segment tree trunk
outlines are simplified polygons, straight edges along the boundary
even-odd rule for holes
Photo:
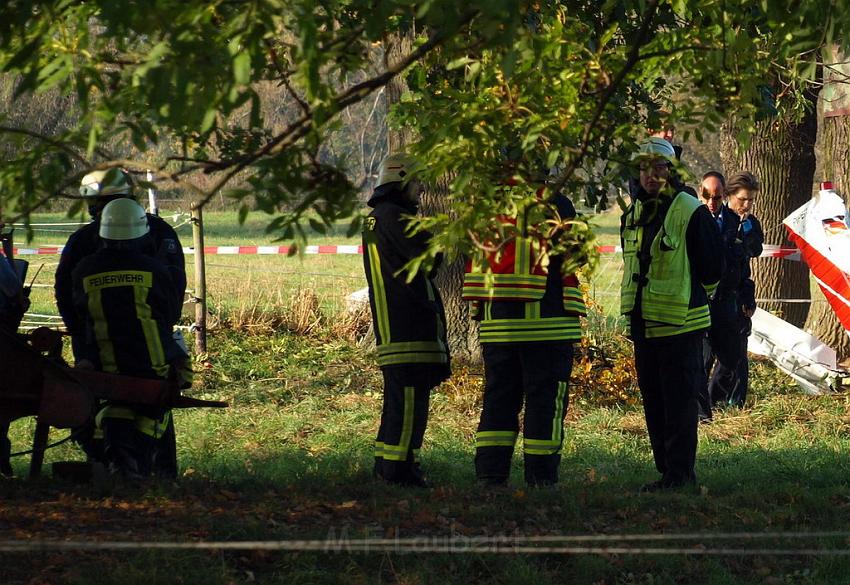
[[[481,349],[478,340],[478,324],[470,319],[468,304],[461,299],[464,268],[464,263],[460,258],[450,263],[445,263],[438,272],[435,281],[445,305],[447,324],[447,333],[452,358],[455,363],[478,363],[481,359]],[[443,177],[435,184],[429,186],[421,201],[420,210],[425,215],[449,212],[447,198],[451,177]],[[412,34],[402,36],[396,35],[390,40],[385,55],[386,63],[394,63],[412,50]],[[416,139],[411,130],[404,128],[390,128],[388,135],[389,153],[397,152]],[[397,76],[386,86],[387,111],[400,100],[401,96],[407,87],[403,77]]]
[[[817,133],[816,92],[809,96],[813,107],[798,123],[779,118],[773,118],[759,122],[749,148],[739,152],[736,137],[738,130],[733,122],[725,124],[721,132],[721,157],[727,178],[736,172],[749,171],[756,175],[762,185],[753,214],[761,221],[766,244],[789,245],[782,222],[786,216],[809,200],[811,196],[816,162],[814,149]],[[753,277],[756,284],[756,297],[762,299],[810,299],[809,269],[804,263],[772,258],[760,258],[751,261]],[[796,326],[802,327],[809,311],[809,303],[786,303],[776,301],[759,303],[761,308],[775,313]]]
[[[827,116],[823,118],[821,137],[821,175],[824,181],[832,181],[836,191],[846,199],[850,184],[850,157],[847,150],[850,145],[850,116]],[[815,297],[818,302],[812,304],[807,326],[815,336],[837,351],[839,360],[844,360],[850,357],[850,337],[840,323],[818,287]]]

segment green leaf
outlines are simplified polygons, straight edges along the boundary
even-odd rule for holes
[[[327,231],[327,226],[323,223],[313,218],[308,218],[308,222],[311,228],[316,232],[320,234],[325,234]]]
[[[233,60],[233,64],[234,80],[237,85],[245,85],[250,82],[251,74],[251,58],[249,53],[242,51],[235,56]]]
[[[205,113],[200,129],[201,135],[211,130],[215,125],[218,112],[217,108],[209,108]]]
[[[350,238],[357,234],[360,231],[363,224],[363,215],[355,215],[352,219],[346,231],[346,238]]]

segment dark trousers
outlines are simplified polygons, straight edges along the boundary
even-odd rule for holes
[[[524,462],[525,481],[531,485],[557,483],[563,436],[563,420],[568,407],[568,385],[573,363],[573,344],[569,342],[538,342],[531,343],[501,344],[497,343],[483,344],[485,372],[484,402],[476,440],[475,468],[478,479],[497,483],[507,481],[515,442],[519,432],[519,415],[524,403],[525,411],[523,428]]]
[[[417,382],[416,367],[385,368],[382,370],[384,381],[384,396],[381,420],[375,444],[375,473],[387,481],[401,483],[408,483],[420,477],[419,466],[419,453],[427,424],[430,393],[432,386],[427,379],[425,383]]]
[[[104,417],[101,424],[103,436],[102,445],[104,463],[109,467],[110,471],[132,479],[146,478],[154,475],[162,478],[173,479],[177,476],[176,453],[176,444],[173,417],[168,417],[168,422],[161,435],[156,438],[139,430],[135,421],[130,419]]]
[[[713,406],[720,406],[729,405],[743,407],[747,395],[748,377],[747,341],[751,328],[751,320],[740,314],[737,319],[719,322],[712,326],[710,337],[712,350],[717,362],[712,373],[708,386],[708,392]]]
[[[634,342],[636,368],[651,446],[657,470],[663,475],[662,481],[671,485],[679,485],[695,479],[694,467],[697,444],[697,397],[700,385],[705,383],[704,365],[702,359],[702,334],[696,333],[649,341],[640,339]]]

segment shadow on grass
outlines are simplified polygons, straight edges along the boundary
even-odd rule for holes
[[[560,484],[552,489],[525,490],[521,481],[521,460],[515,457],[512,490],[483,490],[473,481],[471,448],[467,445],[424,449],[423,462],[436,489],[406,490],[372,480],[368,442],[355,436],[351,441],[319,453],[286,446],[258,457],[227,451],[200,459],[187,457],[182,466],[195,470],[175,485],[117,486],[95,495],[86,487],[47,481],[2,483],[5,502],[0,517],[0,532],[39,534],[29,505],[40,510],[42,536],[74,536],[86,520],[102,521],[121,535],[99,533],[103,526],[91,527],[97,539],[207,540],[332,539],[337,543],[324,553],[250,552],[191,552],[73,553],[6,556],[18,564],[7,583],[30,582],[18,569],[37,572],[49,582],[76,583],[302,583],[785,583],[847,583],[850,565],[844,558],[811,556],[723,556],[599,554],[562,555],[452,554],[357,552],[345,549],[345,537],[424,537],[423,543],[461,542],[473,535],[527,536],[551,534],[593,534],[805,531],[844,530],[850,523],[846,460],[833,450],[821,446],[766,451],[749,447],[700,455],[699,476],[704,489],[640,495],[639,485],[655,477],[647,453],[635,448],[578,447],[563,458]],[[669,542],[647,546],[704,547],[845,549],[846,539]],[[156,516],[155,528],[144,530]]]

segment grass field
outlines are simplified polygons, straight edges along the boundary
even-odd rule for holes
[[[462,367],[434,393],[422,462],[435,489],[412,491],[386,486],[371,479],[371,444],[380,414],[382,383],[371,352],[339,334],[339,307],[345,294],[364,286],[360,257],[212,256],[208,258],[212,306],[221,323],[211,331],[209,360],[200,364],[194,395],[229,400],[228,410],[183,410],[176,414],[181,480],[174,484],[127,485],[105,481],[77,486],[46,477],[37,481],[14,480],[0,483],[0,539],[47,539],[101,541],[215,541],[333,539],[330,549],[318,552],[242,551],[0,552],[2,583],[139,584],[323,583],[484,584],[850,583],[848,552],[850,516],[850,400],[844,395],[813,397],[803,395],[769,363],[753,364],[751,396],[745,409],[719,412],[712,424],[701,426],[698,465],[700,490],[640,495],[639,485],[656,478],[633,380],[624,381],[626,397],[612,402],[606,367],[588,370],[582,379],[592,387],[569,407],[560,485],[550,489],[526,490],[521,481],[521,457],[515,457],[511,489],[485,492],[472,479],[473,436],[480,408],[481,371]],[[649,535],[670,540],[572,543],[576,547],[610,545],[665,549],[657,552],[508,554],[527,539],[560,535],[627,535]],[[246,308],[256,301],[270,311],[285,310],[293,290],[311,287],[321,299],[316,327],[305,336],[251,317]],[[207,245],[266,244],[260,217],[237,229],[227,214],[209,214]],[[354,551],[345,539],[365,538],[418,539],[419,551]],[[618,261],[606,258],[592,288],[601,304],[610,304],[618,283]],[[504,537],[507,553],[473,551],[472,537]],[[24,449],[33,427],[32,419],[13,423],[14,449]],[[600,217],[600,244],[615,243],[616,215]],[[67,444],[48,451],[48,462],[82,458]],[[37,291],[36,306],[48,313],[52,307],[47,289]],[[425,547],[449,543],[452,553],[426,553]],[[226,325],[238,315],[256,327],[233,328]],[[18,476],[25,475],[26,457],[14,461]],[[330,235],[326,243],[347,243],[341,235]],[[35,243],[56,243],[46,232]],[[733,538],[723,533],[749,533],[750,538]],[[68,434],[53,430],[52,441]],[[806,537],[795,533],[836,533]],[[627,361],[627,352],[611,358]]]

